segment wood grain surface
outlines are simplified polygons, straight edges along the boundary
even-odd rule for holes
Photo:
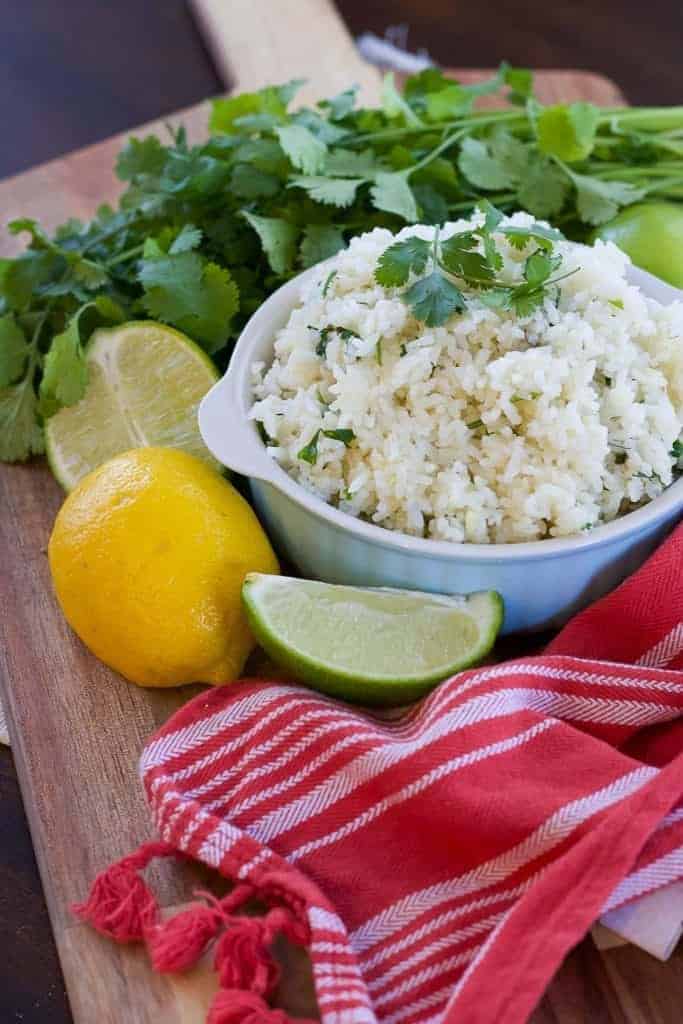
[[[94,873],[150,836],[149,819],[135,770],[139,754],[148,735],[191,695],[192,690],[156,693],[131,687],[91,656],[65,625],[52,595],[45,551],[50,529],[62,496],[45,466],[37,465],[0,469],[0,569],[2,573],[0,632],[0,677],[22,792],[75,1024],[187,1024],[195,1019],[201,996],[194,997],[193,982],[172,985],[151,973],[139,952],[113,946],[71,918],[68,904],[82,897]],[[678,998],[670,979],[681,982],[680,960],[665,969],[632,949],[599,954],[583,946],[568,962],[534,1016],[535,1024],[587,1021],[674,1024]],[[116,187],[110,167],[120,140],[113,140],[0,184],[0,208],[7,214],[33,213],[51,225],[68,215],[88,215],[99,202],[115,197]],[[618,99],[613,86],[602,78],[566,72],[559,78],[544,74],[541,87],[546,98],[586,98],[611,103]],[[166,905],[185,901],[197,877],[167,865],[152,879]],[[298,1014],[312,1012],[304,965],[288,970],[288,988],[280,1000]],[[206,111],[195,108],[180,116],[195,137],[200,133]],[[282,78],[274,55],[262,80]],[[320,90],[328,91],[321,74]],[[197,991],[206,983],[199,977]]]

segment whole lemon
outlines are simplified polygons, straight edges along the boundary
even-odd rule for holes
[[[146,686],[173,686],[191,682],[224,683],[238,676],[254,643],[241,604],[241,586],[247,572],[278,573],[277,559],[252,509],[230,483],[196,457],[173,449],[146,447],[118,455],[85,477],[66,499],[56,520],[47,551],[57,597],[70,626],[99,658],[134,683]]]

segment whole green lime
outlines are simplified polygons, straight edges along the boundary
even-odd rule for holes
[[[614,243],[630,256],[635,265],[653,274],[675,286],[683,288],[683,203],[656,201],[638,203],[623,210],[607,223],[601,226],[593,233],[592,240],[597,238]]]

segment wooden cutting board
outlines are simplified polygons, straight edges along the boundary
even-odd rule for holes
[[[22,791],[75,1024],[189,1024],[202,1020],[208,995],[206,973],[174,984],[153,975],[140,952],[111,945],[71,918],[68,905],[83,897],[94,874],[150,836],[149,818],[137,777],[136,763],[147,736],[195,691],[154,692],[133,688],[91,656],[66,626],[52,595],[46,555],[47,541],[62,495],[44,464],[0,468],[0,682]],[[322,0],[297,0],[297,5],[270,4],[231,0],[231,22],[240,29],[222,42],[220,59],[231,64],[236,88],[249,88],[290,77],[309,77],[308,100],[330,94],[354,81],[362,82],[365,103],[376,98],[379,74],[360,60],[332,5]],[[0,209],[4,218],[33,215],[50,227],[70,216],[88,217],[100,202],[114,199],[119,189],[111,171],[120,136],[0,183]],[[539,72],[538,91],[544,101],[587,99],[607,106],[624,102],[617,88],[606,79],[583,71]],[[291,960],[281,1001],[300,1016],[316,1013],[304,962]],[[167,867],[153,880],[165,904],[176,904],[187,898],[193,879]],[[187,124],[191,138],[201,137],[207,116],[204,104],[170,118]],[[2,236],[0,255],[16,252],[17,242]],[[210,19],[217,5],[196,0]],[[455,72],[467,80],[482,76],[478,71]]]

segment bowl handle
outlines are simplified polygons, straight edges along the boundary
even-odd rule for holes
[[[229,369],[225,376],[213,386],[200,403],[198,414],[199,428],[204,442],[214,456],[226,467],[245,476],[271,482],[277,469],[276,463],[268,454],[258,434],[255,422],[249,419],[244,397],[238,391],[236,377]]]

